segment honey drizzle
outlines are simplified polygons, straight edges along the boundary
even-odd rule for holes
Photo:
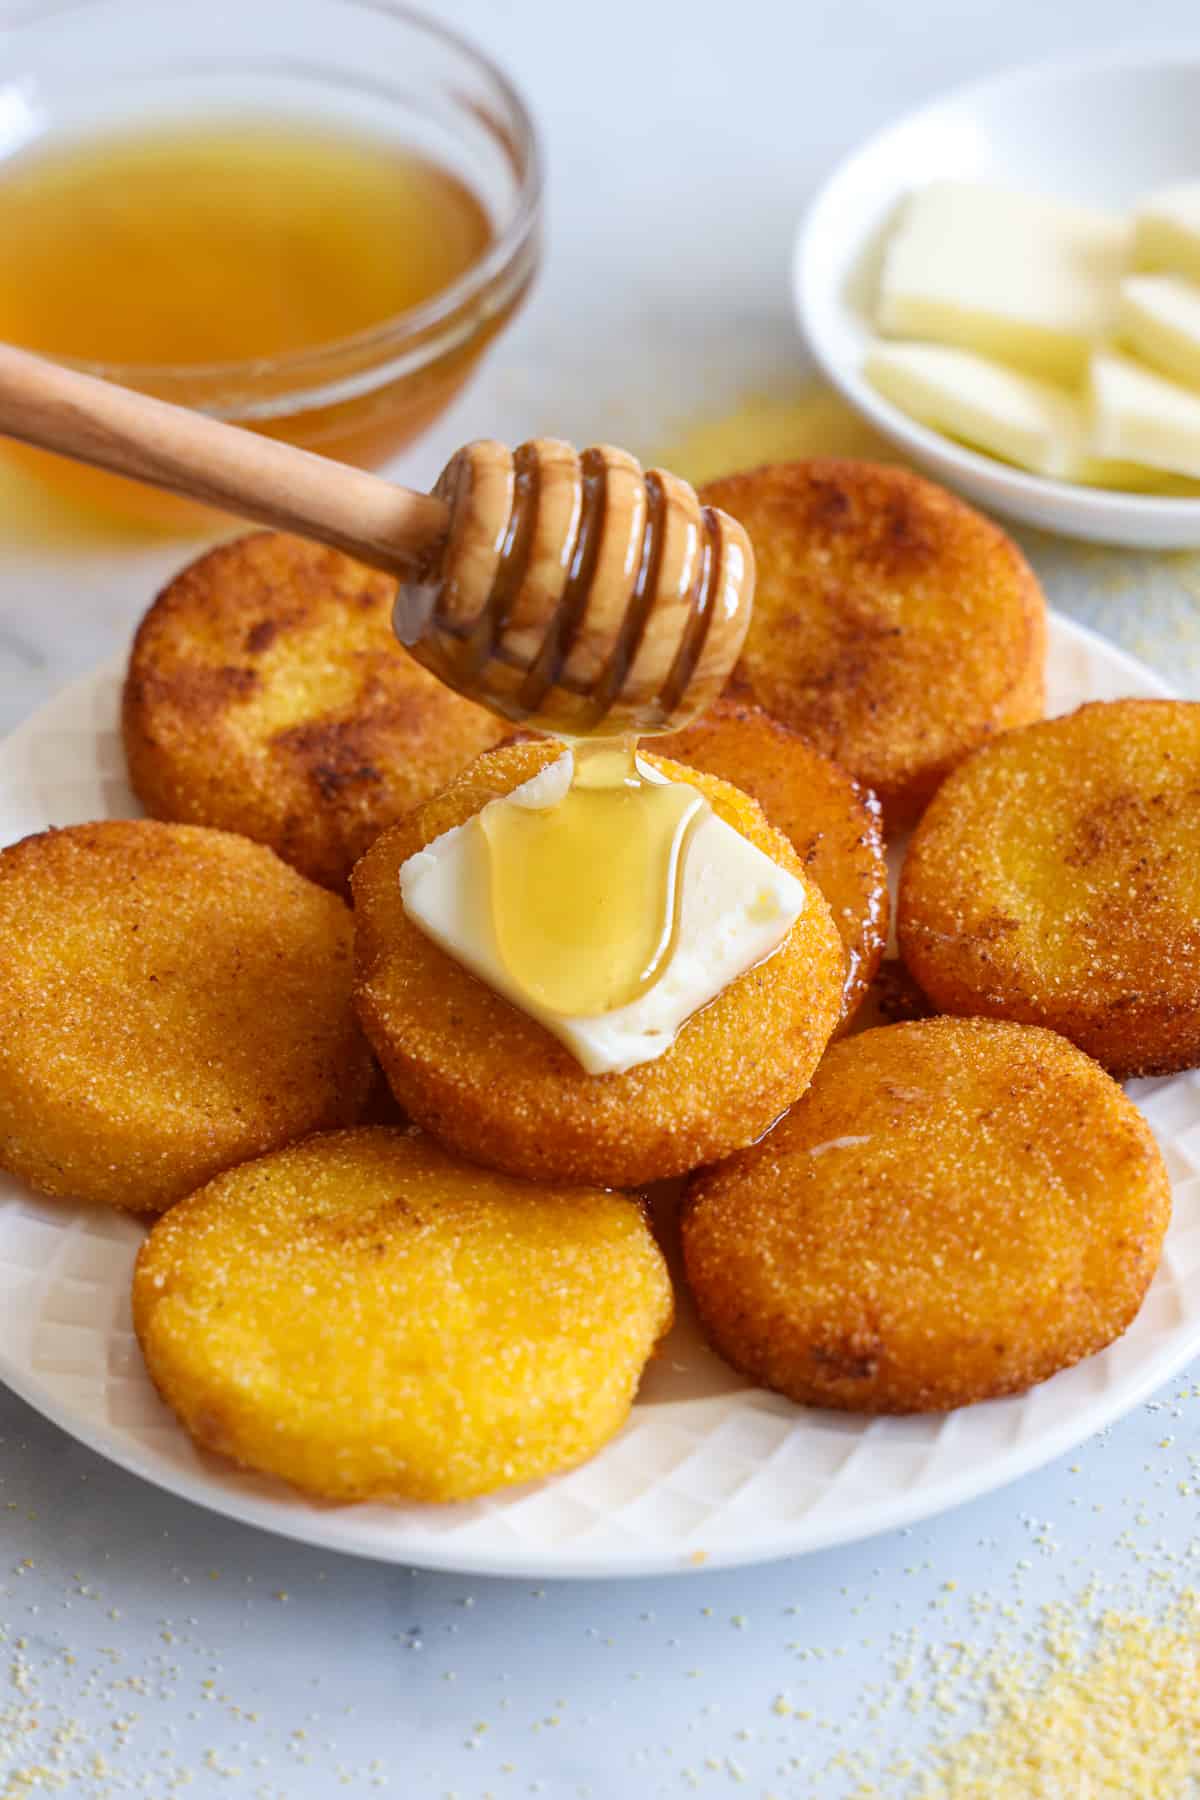
[[[581,689],[565,672],[586,615],[606,524],[608,468],[602,450],[585,451],[580,462],[581,496],[562,594],[531,661],[519,662],[502,639],[526,578],[541,499],[539,461],[525,445],[514,456],[510,508],[485,605],[472,619],[444,627],[437,672],[449,685],[517,722],[560,737],[574,752],[572,782],[563,798],[542,808],[501,801],[479,815],[487,852],[491,923],[498,952],[515,986],[545,1010],[567,1017],[594,1017],[628,1005],[650,990],[668,966],[678,935],[687,850],[708,805],[696,790],[660,779],[638,762],[635,737],[603,736],[604,721],[634,665],[659,593],[668,527],[668,502],[661,478],[653,470],[645,476],[646,506],[635,572],[615,641],[598,676]],[[712,508],[701,508],[699,551],[686,595],[688,618],[669,668],[637,723],[645,734],[669,730],[702,655],[713,622],[722,547],[720,519]],[[396,614],[397,635],[410,644],[422,637],[436,594],[436,574],[432,567],[402,591]],[[479,678],[493,660],[521,671],[509,690]],[[465,465],[452,465],[439,490],[452,507],[461,496],[454,485],[469,478]]]
[[[698,824],[710,809],[700,793],[680,783],[665,782],[638,762],[635,739],[592,738],[573,743],[573,778],[565,796],[549,807],[531,807],[510,801],[489,806],[479,817],[487,846],[492,924],[501,958],[514,982],[543,1007],[562,1016],[593,1017],[629,1004],[648,991],[668,967],[678,936],[687,851]]]
[[[448,686],[520,725],[566,737],[554,705],[556,691],[587,703],[573,712],[569,730],[575,742],[598,730],[623,687],[639,651],[657,596],[667,525],[667,507],[660,480],[653,470],[645,475],[647,506],[637,571],[616,641],[600,674],[582,685],[565,673],[573,644],[584,619],[605,521],[606,483],[602,454],[590,450],[582,456],[582,502],[564,591],[533,662],[528,667],[503,643],[503,634],[527,573],[539,502],[539,469],[528,445],[516,451],[512,503],[485,607],[468,623],[439,622],[440,656],[425,661]],[[722,536],[717,513],[707,505],[701,509],[702,547],[688,597],[689,618],[671,666],[639,726],[643,735],[679,729],[677,711],[702,655],[712,622]],[[399,642],[411,646],[423,639],[437,595],[439,545],[430,554],[430,564],[400,588],[394,622]],[[480,691],[480,671],[491,660],[523,673],[511,692]],[[453,508],[464,471],[457,470],[435,490]]]

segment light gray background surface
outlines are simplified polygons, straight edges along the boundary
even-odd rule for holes
[[[760,1796],[904,1795],[918,1776],[878,1773],[900,1751],[927,1771],[936,1739],[970,1725],[970,1682],[938,1686],[952,1643],[1005,1634],[1036,1648],[1042,1605],[1106,1597],[1153,1612],[1195,1579],[1200,1475],[1200,1366],[1098,1441],[1019,1485],[911,1532],[765,1569],[654,1582],[532,1586],[381,1569],[278,1542],[160,1495],[99,1461],[0,1392],[0,1800],[40,1793],[328,1797],[382,1791],[407,1796],[668,1796],[737,1790]],[[907,7],[871,0],[550,4],[548,0],[460,0],[439,10],[490,47],[526,90],[543,125],[551,175],[547,266],[532,303],[469,393],[401,471],[424,484],[463,438],[547,433],[654,448],[748,393],[790,388],[802,370],[788,311],[786,264],[797,211],[829,164],[865,133],[948,84],[1038,57],[1126,43],[1200,42],[1196,0],[915,0]],[[71,676],[120,648],[155,587],[188,553],[177,543],[106,539],[7,484],[0,489],[0,730],[10,728]],[[1200,556],[1125,557],[1025,538],[1055,603],[1139,653],[1192,695],[1200,695]]]

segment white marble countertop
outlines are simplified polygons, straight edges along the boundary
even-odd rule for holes
[[[485,1583],[340,1561],[213,1518],[117,1472],[0,1393],[0,1625],[13,1682],[0,1701],[0,1796],[166,1794],[276,1796],[324,1800],[343,1790],[424,1797],[678,1795],[738,1787],[758,1796],[904,1795],[911,1778],[877,1771],[901,1751],[928,1769],[938,1734],[956,1737],[971,1723],[970,1680],[945,1676],[953,1642],[1038,1629],[1040,1606],[1077,1599],[1091,1576],[1144,1611],[1168,1602],[1194,1578],[1200,1477],[1200,1367],[1073,1458],[923,1528],[773,1568],[606,1586]],[[786,264],[796,213],[827,165],[865,132],[947,84],[1045,54],[1196,35],[1196,0],[1056,0],[925,0],[904,9],[873,0],[746,0],[742,6],[611,0],[600,12],[527,0],[453,0],[437,10],[494,49],[529,94],[544,127],[551,177],[547,268],[531,304],[470,391],[400,471],[424,483],[466,436],[554,434],[655,448],[748,393],[787,390],[804,373],[787,308]],[[155,588],[191,551],[178,541],[112,537],[7,478],[0,487],[0,732],[15,724],[70,677],[121,648]],[[1200,555],[1151,557],[1082,550],[1029,534],[1024,539],[1055,604],[1139,653],[1186,692],[1200,696]]]

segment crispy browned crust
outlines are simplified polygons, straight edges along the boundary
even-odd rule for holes
[[[682,1222],[685,1266],[704,1328],[720,1353],[746,1374],[802,1403],[868,1413],[938,1411],[1023,1390],[1110,1343],[1133,1321],[1153,1275],[1170,1214],[1169,1182],[1149,1125],[1111,1077],[1065,1039],[1039,1028],[991,1021],[938,1018],[865,1032],[831,1047],[805,1097],[762,1143],[692,1180]]]
[[[810,901],[785,943],[768,961],[739,978],[685,1025],[673,1047],[655,1061],[620,1074],[588,1075],[556,1039],[446,955],[406,917],[397,878],[406,859],[443,832],[473,816],[486,801],[519,785],[559,752],[533,743],[509,746],[484,756],[443,795],[421,807],[379,839],[354,871],[358,1012],[398,1100],[411,1117],[452,1148],[490,1166],[528,1177],[630,1187],[673,1176],[754,1140],[804,1089],[840,1014],[845,954],[827,906],[785,838],[768,826],[755,802],[716,779],[665,761],[662,766],[701,789],[717,811],[760,848],[807,883]]]
[[[0,1164],[44,1191],[140,1211],[160,1211],[229,1165],[322,1127],[354,1123],[367,1094],[373,1066],[352,1009],[352,921],[344,903],[287,868],[270,850],[228,833],[150,821],[108,821],[34,835],[0,852]]]
[[[828,902],[847,954],[843,1027],[856,1012],[877,972],[887,941],[890,905],[880,809],[875,797],[838,766],[761,708],[724,698],[686,730],[653,740],[653,749],[681,763],[718,776],[759,802],[769,824],[784,833]]]
[[[264,531],[219,546],[188,566],[164,590],[144,618],[135,637],[124,693],[123,732],[132,785],[152,816],[226,828],[268,844],[302,873],[330,888],[344,890],[352,865],[383,828],[441,788],[483,750],[499,742],[508,727],[450,691],[411,660],[391,632],[395,582],[332,550],[281,534]]]
[[[815,460],[766,466],[710,482],[701,497],[736,516],[751,535],[758,567],[756,604],[730,692],[758,702],[879,795],[889,831],[912,822],[950,770],[989,735],[1042,716],[1046,605],[1036,578],[1015,544],[996,525],[935,484],[900,468],[853,461]]]
[[[980,751],[945,783],[914,835],[901,877],[898,926],[900,949],[909,968],[940,1011],[1038,1022],[1062,1032],[1119,1076],[1163,1074],[1200,1064],[1200,702],[1134,699],[1093,703],[1064,718],[1029,726]]]
[[[323,1134],[232,1170],[186,1199],[155,1227],[138,1255],[132,1293],[134,1323],[153,1381],[193,1438],[205,1447],[335,1504],[368,1499],[459,1500],[572,1466],[595,1452],[625,1421],[645,1362],[672,1321],[673,1297],[667,1269],[640,1207],[625,1197],[585,1188],[535,1188],[451,1157],[421,1134],[375,1128]]]

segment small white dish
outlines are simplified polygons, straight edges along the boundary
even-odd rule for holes
[[[1200,545],[1200,499],[1131,494],[1067,484],[1036,476],[966,448],[911,419],[874,389],[860,371],[871,333],[871,313],[883,240],[897,204],[907,193],[938,177],[979,180],[1122,211],[1155,188],[1200,175],[1200,51],[1193,47],[1046,64],[1015,71],[954,91],[877,134],[839,165],[815,198],[799,228],[793,259],[793,296],[799,321],[817,365],[848,402],[917,465],[987,509],[1069,536],[1135,548],[1182,548]]]
[[[1007,1483],[1058,1456],[1150,1395],[1200,1351],[1200,1070],[1131,1085],[1158,1138],[1172,1179],[1173,1214],[1159,1266],[1139,1315],[1122,1338],[1034,1390],[948,1414],[881,1418],[804,1409],[749,1384],[707,1349],[682,1286],[673,1330],[645,1376],[628,1424],[595,1458],[559,1476],[455,1506],[321,1505],[195,1447],[155,1393],[134,1340],[129,1300],[131,1270],[145,1227],[130,1216],[38,1195],[0,1171],[0,1380],[72,1436],[127,1470],[211,1510],[314,1545],[392,1562],[482,1574],[533,1577],[649,1575],[758,1562],[843,1543],[914,1522]],[[65,690],[0,745],[0,845],[52,824],[138,813],[125,776],[119,732],[122,658]],[[1072,622],[1052,616],[1047,667],[1047,710],[1060,713],[1088,700],[1168,691],[1151,671]]]

